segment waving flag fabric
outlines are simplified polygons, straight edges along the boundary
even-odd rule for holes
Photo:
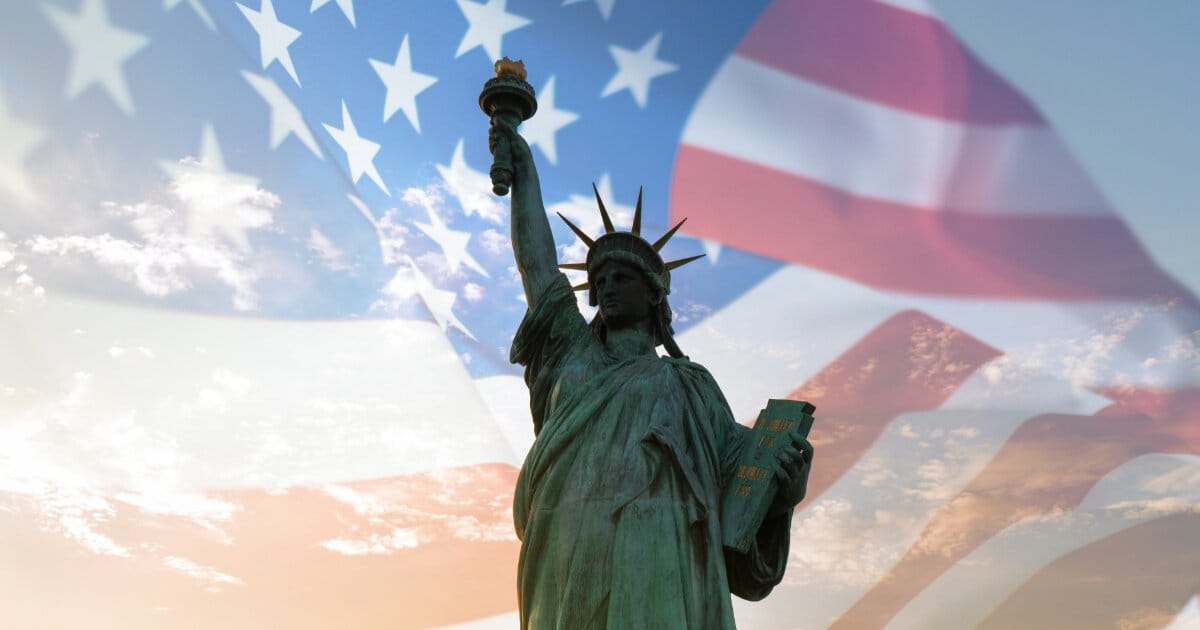
[[[517,542],[510,517],[515,475],[533,438],[522,374],[505,359],[525,304],[509,241],[507,200],[490,194],[485,119],[475,100],[497,57],[524,59],[540,109],[520,130],[534,148],[547,207],[595,234],[601,226],[589,188],[595,182],[618,224],[628,225],[641,186],[649,232],[689,219],[666,256],[708,255],[675,275],[672,300],[680,348],[715,374],[738,418],[749,422],[770,396],[810,400],[818,408],[809,496],[796,513],[788,575],[769,599],[735,606],[741,628],[1200,627],[1200,307],[1193,289],[1166,273],[1032,101],[974,54],[927,4],[913,0],[755,0],[750,2],[262,0],[43,0],[0,7],[0,417],[0,626],[18,628],[515,627]],[[562,260],[579,260],[584,247],[565,226],[554,226]]]

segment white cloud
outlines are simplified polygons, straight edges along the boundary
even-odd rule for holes
[[[233,305],[239,310],[257,309],[258,297],[254,289],[257,273],[246,265],[245,256],[211,239],[197,239],[184,234],[172,210],[158,205],[144,203],[130,206],[107,206],[115,213],[129,218],[129,223],[142,239],[137,241],[114,237],[110,234],[56,236],[37,235],[23,243],[34,254],[60,257],[87,257],[122,280],[132,283],[146,295],[161,297],[181,292],[191,288],[193,276],[199,273],[212,276],[234,290]],[[80,268],[85,271],[92,266],[86,265]]]
[[[188,559],[176,556],[167,556],[164,560],[164,564],[172,569],[203,581],[219,584],[239,585],[244,584],[242,580],[234,576],[219,571],[214,568],[198,564]]]
[[[478,234],[478,241],[483,249],[489,253],[495,255],[499,255],[507,253],[511,253],[511,241],[509,237],[494,229],[489,228]]]
[[[468,301],[473,303],[481,301],[485,295],[485,290],[483,286],[473,282],[468,282],[462,289],[462,296]]]
[[[388,534],[371,534],[365,539],[353,539],[339,538],[324,541],[320,543],[323,548],[346,555],[387,555],[399,550],[413,548],[420,544],[416,529],[395,528]]]
[[[350,265],[346,264],[343,259],[344,253],[337,247],[320,231],[313,226],[310,230],[310,236],[306,245],[318,258],[324,267],[332,271],[342,271],[351,269]]]

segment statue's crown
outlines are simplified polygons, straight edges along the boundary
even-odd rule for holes
[[[605,233],[594,239],[560,213],[558,215],[589,249],[585,262],[560,264],[559,268],[587,271],[589,276],[588,281],[573,287],[575,291],[590,290],[591,274],[605,262],[615,260],[639,267],[646,275],[652,285],[664,294],[670,293],[670,271],[705,256],[701,254],[665,263],[659,252],[685,222],[685,218],[652,243],[641,237],[642,190],[639,189],[631,230],[627,232],[616,230],[594,183],[593,187]],[[598,303],[593,292],[589,297],[590,304],[594,306]]]

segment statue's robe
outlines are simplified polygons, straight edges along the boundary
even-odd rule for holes
[[[522,544],[517,577],[522,628],[542,629],[629,628],[734,628],[730,592],[750,600],[762,599],[782,578],[788,553],[791,513],[768,517],[748,553],[742,554],[721,546],[720,499],[749,430],[736,423],[713,377],[702,367],[685,359],[644,356],[621,360],[609,353],[582,318],[567,280],[560,273],[536,304],[531,304],[513,342],[512,361],[524,365],[537,437],[520,471],[514,502],[514,522]]]

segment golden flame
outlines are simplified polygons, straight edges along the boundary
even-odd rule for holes
[[[502,59],[495,62],[494,67],[496,76],[510,75],[515,76],[522,80],[526,79],[527,74],[522,60],[513,61],[506,56]]]

